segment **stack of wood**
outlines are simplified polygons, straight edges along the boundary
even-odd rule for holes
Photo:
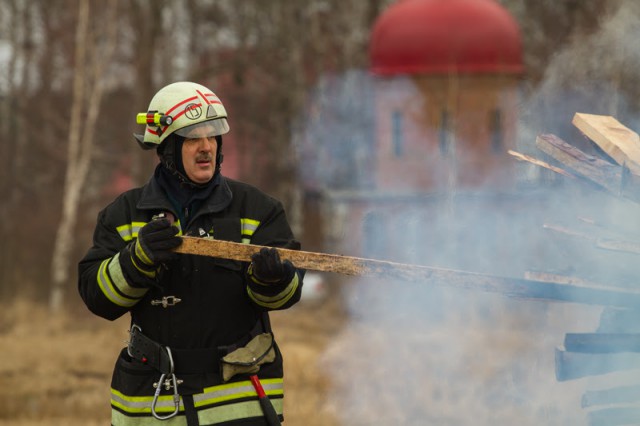
[[[611,116],[576,113],[572,122],[594,145],[594,151],[601,155],[588,154],[553,134],[542,134],[536,138],[536,147],[544,154],[534,157],[513,151],[509,153],[518,159],[552,171],[569,179],[594,185],[613,196],[612,203],[621,201],[640,204],[640,136]],[[609,373],[621,374],[640,369],[640,306],[628,308],[606,307],[603,311],[598,329],[592,333],[566,333],[563,346],[556,348],[556,377],[558,382],[596,376],[607,379]],[[610,425],[637,424],[640,420],[640,384],[616,385],[587,391],[583,396],[582,405],[588,411],[590,425]],[[613,238],[594,232],[582,232],[562,226],[547,224],[545,228],[568,237],[590,242],[600,249],[623,253],[627,256],[640,255],[640,238],[623,234],[623,238]],[[532,273],[528,278],[543,280],[547,279],[544,273]],[[640,286],[634,287],[629,290],[640,290]]]

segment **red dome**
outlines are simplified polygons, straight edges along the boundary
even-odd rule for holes
[[[369,49],[372,72],[383,75],[404,74],[477,73],[501,73],[518,74],[523,72],[520,31],[517,23],[505,9],[493,0],[401,0],[390,6],[377,20],[372,31]]]

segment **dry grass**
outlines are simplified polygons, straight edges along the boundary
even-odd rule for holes
[[[515,309],[510,301],[502,301],[488,310],[486,304],[475,301],[445,309],[448,315],[437,319],[416,317],[410,308],[393,308],[393,297],[378,290],[385,298],[362,300],[360,307],[351,305],[349,317],[335,295],[329,302],[315,305],[303,303],[286,312],[276,312],[272,317],[275,333],[285,356],[286,422],[289,426],[392,425],[543,425],[584,424],[584,415],[578,403],[585,384],[580,382],[559,383],[555,381],[553,369],[553,348],[560,343],[564,333],[589,329],[590,325],[577,318],[561,304],[548,308],[519,302]],[[111,370],[117,353],[127,339],[128,317],[110,323],[83,311],[52,318],[44,308],[25,302],[17,302],[0,312],[0,425],[24,426],[39,425],[109,425],[109,386]],[[388,312],[378,311],[379,304],[389,307]]]
[[[0,425],[22,426],[97,425],[109,424],[110,415],[109,398],[110,375],[117,354],[127,338],[128,318],[124,317],[112,323],[85,313],[51,317],[43,307],[19,300],[0,313],[0,346],[2,350],[0,366]],[[318,412],[318,408],[326,404],[325,398],[329,384],[327,377],[319,371],[318,361],[330,336],[340,327],[342,315],[337,305],[328,303],[320,306],[297,307],[289,312],[273,314],[273,320],[279,342],[285,355],[287,380],[286,385],[287,399],[285,409],[288,424],[323,425],[337,424],[330,414]]]

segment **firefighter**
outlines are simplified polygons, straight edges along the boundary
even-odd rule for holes
[[[146,126],[144,135],[133,135],[144,149],[156,149],[160,161],[147,185],[123,193],[99,213],[91,247],[79,264],[79,293],[87,306],[95,315],[114,320],[129,312],[131,319],[129,342],[116,359],[111,384],[112,426],[157,424],[186,425],[255,425],[278,424],[283,420],[283,361],[269,322],[269,311],[289,308],[300,300],[304,273],[288,261],[282,261],[274,248],[264,248],[248,262],[174,253],[173,249],[181,244],[181,235],[298,249],[300,245],[294,238],[281,203],[252,186],[225,177],[220,172],[222,161],[222,136],[229,131],[226,110],[218,97],[208,88],[192,82],[177,82],[162,88],[152,99],[146,113],[138,114],[138,122]]]

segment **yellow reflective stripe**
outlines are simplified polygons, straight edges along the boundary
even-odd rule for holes
[[[198,412],[199,424],[212,424],[231,421],[246,418],[264,416],[258,400],[254,400],[204,409]],[[131,417],[112,407],[111,425],[116,426],[157,426],[159,422],[155,418],[151,417],[149,408],[149,417],[143,417],[139,416]],[[185,415],[179,415],[168,420],[162,422],[163,425],[172,426],[187,426]],[[277,414],[283,415],[283,400],[280,398],[270,400]]]
[[[99,287],[104,295],[113,303],[119,306],[128,307],[135,305],[140,298],[130,298],[119,294],[114,287],[114,284],[109,276],[107,272],[107,268],[110,267],[110,263],[114,262],[119,268],[119,254],[116,254],[113,258],[104,260],[99,267],[97,275],[97,280]],[[131,287],[124,281],[124,284],[120,283],[120,285],[126,286],[129,290],[129,294],[136,293],[138,289]],[[146,292],[146,289],[141,289],[145,292]]]
[[[194,404],[196,407],[206,405],[237,399],[257,396],[255,389],[250,381],[242,381],[205,388],[203,393],[194,395]],[[275,395],[278,394],[283,394],[283,378],[277,378],[275,379],[268,379],[260,380],[266,393]]]
[[[199,417],[201,423],[207,424],[213,421],[232,420],[263,415],[255,389],[249,380],[235,383],[226,384],[205,388],[203,393],[194,395],[194,406],[199,409]],[[112,417],[113,425],[128,425],[132,418],[128,417],[127,414],[137,415],[144,414],[151,415],[152,396],[128,396],[112,388],[111,393]],[[284,394],[282,377],[273,379],[262,379],[261,383],[267,395],[274,397],[271,401],[277,413],[282,414],[283,407],[282,398]],[[155,407],[158,412],[171,412],[175,409],[171,395],[161,395]],[[147,424],[147,420],[154,421],[152,417],[135,417],[136,421],[142,421],[134,424]],[[225,401],[224,405],[212,407],[204,407]],[[255,398],[250,401],[228,402],[247,398]],[[181,398],[180,411],[184,411],[183,403]],[[167,422],[172,426],[174,423]],[[183,417],[175,417],[179,419]]]
[[[168,420],[160,421],[151,416],[151,414],[147,417],[135,416],[137,417],[130,417],[123,413],[117,410],[112,408],[111,425],[114,426],[157,426],[160,424],[163,426],[187,426],[186,416],[182,415],[179,415]]]
[[[111,405],[129,413],[151,413],[151,405],[153,401],[153,396],[128,396],[112,388],[111,391]],[[172,395],[160,395],[156,404],[156,412],[172,412],[175,410],[175,406]],[[184,410],[182,399],[180,401],[180,411]]]
[[[139,230],[147,223],[145,222],[132,222],[132,223],[119,226],[116,229],[121,238],[125,241],[130,241],[134,239],[132,238],[137,238]]]
[[[148,270],[143,268],[139,266],[137,260],[136,262],[136,257],[130,254],[130,259],[134,267],[140,272],[146,276],[150,278],[155,278],[157,274],[157,270]],[[144,265],[144,262],[140,262],[143,263]],[[150,266],[152,265],[147,265]]]
[[[241,234],[243,243],[248,243],[256,230],[260,224],[260,221],[252,219],[246,218],[240,218],[241,226]]]
[[[153,262],[148,256],[141,246],[139,240],[137,240],[134,247],[137,257],[141,259],[143,263],[147,264],[148,266],[153,265]]]
[[[251,299],[256,303],[261,306],[273,309],[278,309],[288,302],[295,293],[298,287],[299,281],[297,271],[291,281],[283,291],[274,296],[265,296],[252,291],[248,285],[247,287],[247,291]]]
[[[120,253],[117,253],[110,262],[108,266],[108,271],[112,281],[120,292],[124,294],[125,296],[137,299],[142,298],[148,290],[148,288],[137,288],[129,285],[124,276],[119,260]]]
[[[138,236],[139,230],[148,222],[134,222],[118,226],[116,229],[118,233],[123,240],[127,242],[131,241]],[[178,235],[182,235],[182,231],[181,224],[179,218],[172,223],[179,229]]]
[[[247,401],[204,409],[198,412],[199,424],[213,424],[221,422],[227,422],[240,419],[254,417],[263,417],[264,414],[258,400]],[[277,414],[283,415],[283,399],[278,398],[270,400]]]

